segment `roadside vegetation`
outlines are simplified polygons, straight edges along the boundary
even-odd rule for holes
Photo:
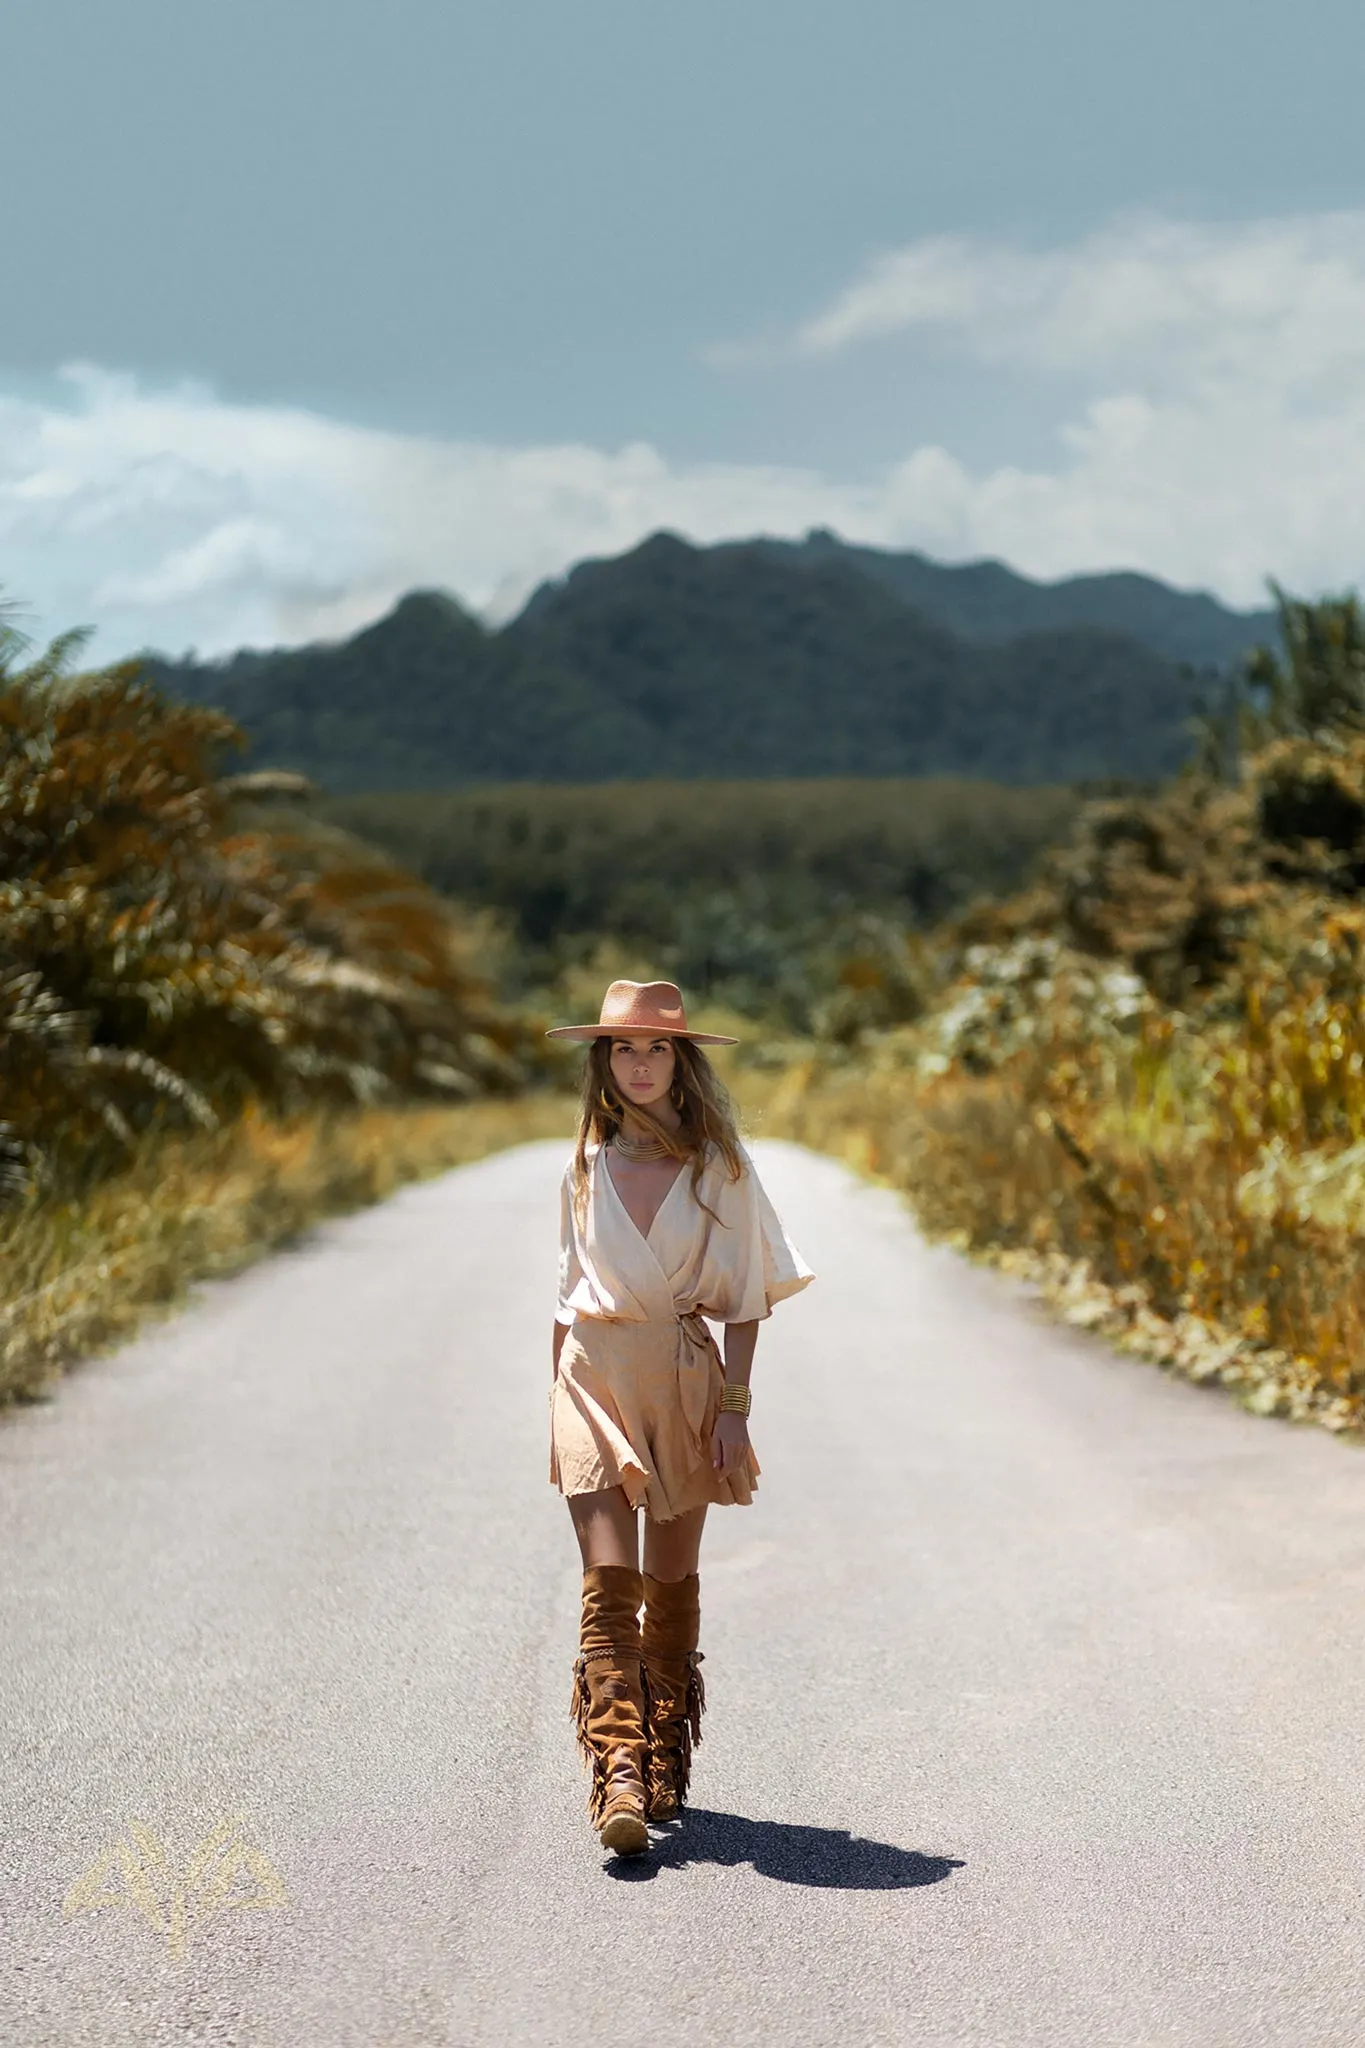
[[[770,1080],[763,1128],[832,1150],[906,1190],[930,1232],[1037,1280],[1065,1315],[1194,1379],[1230,1387],[1252,1408],[1358,1433],[1365,1425],[1365,619],[1351,597],[1312,605],[1280,598],[1284,656],[1256,655],[1224,716],[1205,721],[1200,759],[1160,793],[1093,802],[1024,890],[983,902],[908,946],[902,973],[920,988],[920,1015],[888,1027],[875,983],[850,984],[842,1041],[813,1041]]]
[[[723,1060],[756,1134],[786,1135],[836,1153],[906,1192],[928,1233],[1031,1279],[1067,1318],[1253,1407],[1356,1435],[1365,1422],[1365,615],[1351,596],[1306,605],[1279,594],[1280,653],[1255,653],[1199,724],[1194,758],[1167,784],[1016,788],[941,779],[517,786],[328,799],[287,773],[234,774],[235,727],[218,713],[167,699],[133,666],[81,675],[72,642],[31,661],[12,634],[0,645],[0,1400],[36,1396],[66,1360],[120,1337],[198,1277],[232,1270],[323,1216],[523,1137],[569,1134],[575,1060],[544,1044],[543,1025],[590,1014],[614,974],[673,975],[701,1021],[744,1038]]]
[[[299,809],[290,777],[227,774],[239,734],[219,713],[169,703],[130,666],[81,674],[75,635],[32,659],[14,631],[0,627],[0,1401],[33,1391],[64,1360],[198,1275],[249,1255],[318,1214],[520,1131],[526,1113],[512,1102],[545,1070],[534,1033],[496,1001],[485,978],[486,933],[377,850]]]
[[[182,1302],[196,1283],[232,1273],[292,1242],[317,1221],[380,1201],[400,1187],[512,1145],[571,1132],[573,1112],[566,1096],[540,1090],[457,1105],[428,1104],[318,1112],[274,1119],[255,1106],[213,1132],[149,1136],[114,1173],[34,1194],[5,1213],[0,1261],[0,1402],[38,1400],[67,1363],[101,1351]]]
[[[674,978],[696,1000],[725,1004],[785,1034],[835,1033],[849,978],[873,960],[884,1003],[892,1005],[907,935],[934,925],[979,895],[1011,890],[1041,850],[1062,835],[1083,804],[1084,790],[1065,786],[1013,787],[955,778],[831,778],[789,781],[653,781],[476,788],[325,799],[318,814],[380,845],[434,888],[496,916],[505,935],[504,993],[562,1007],[568,982],[603,946],[647,960],[650,972]]]

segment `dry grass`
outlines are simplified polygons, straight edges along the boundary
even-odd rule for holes
[[[379,1201],[399,1187],[528,1139],[570,1134],[573,1110],[561,1096],[536,1094],[466,1105],[318,1112],[275,1122],[256,1111],[218,1131],[145,1141],[126,1170],[91,1187],[33,1197],[6,1212],[0,1227],[0,1403],[38,1399],[69,1363],[125,1340],[146,1320],[179,1304],[197,1280],[234,1273],[321,1219]]]
[[[130,665],[73,674],[81,636],[68,636],[34,660],[0,615],[0,1403],[35,1398],[69,1361],[117,1342],[203,1277],[231,1272],[323,1216],[379,1199],[401,1183],[565,1124],[561,1106],[525,1088],[547,1069],[535,1020],[508,1013],[491,994],[488,924],[449,905],[380,853],[299,810],[295,777],[220,777],[223,752],[243,736],[218,713],[165,699]]]
[[[1365,1434],[1365,729],[1346,721],[1338,731],[1280,734],[1246,755],[1235,783],[1190,774],[1156,798],[1094,805],[1026,893],[981,905],[925,942],[927,1010],[911,1025],[813,1049],[774,1085],[765,1126],[831,1151],[907,1192],[927,1232],[1033,1278],[1064,1315],[1197,1381],[1222,1384],[1253,1410]],[[1354,678],[1365,702],[1365,627]]]
[[[1117,1172],[1112,1155],[1088,1155],[1089,1173],[1066,1149],[1024,1074],[940,1077],[921,1085],[903,1070],[860,1065],[831,1069],[812,1059],[744,1095],[758,1130],[830,1153],[907,1196],[927,1235],[1032,1282],[1062,1318],[1197,1383],[1220,1385],[1254,1412],[1311,1422],[1357,1437],[1365,1428],[1365,1294],[1359,1229],[1329,1226],[1282,1203],[1258,1215],[1216,1147],[1194,1147],[1182,1161],[1154,1154]]]

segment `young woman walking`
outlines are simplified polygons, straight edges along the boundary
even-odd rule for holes
[[[749,1441],[750,1375],[759,1321],[815,1277],[785,1233],[738,1137],[726,1093],[701,1047],[738,1041],[688,1029],[681,993],[673,983],[618,980],[608,987],[597,1023],[559,1027],[547,1036],[588,1042],[577,1145],[562,1183],[560,1272],[551,1394],[550,1479],[567,1498],[583,1563],[581,1623],[571,1705],[579,1742],[592,1771],[588,1809],[604,1846],[626,1856],[648,1848],[647,1821],[673,1820],[684,1803],[704,1699],[699,1653],[699,1551],[708,1505],[750,1503],[760,1470]],[[726,1326],[724,1364],[703,1316]],[[645,1515],[642,1561],[637,1517]]]

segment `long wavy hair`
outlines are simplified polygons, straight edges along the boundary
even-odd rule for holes
[[[700,1206],[718,1222],[716,1214],[698,1193],[710,1146],[717,1148],[732,1182],[741,1178],[744,1168],[734,1111],[727,1091],[704,1051],[687,1038],[674,1038],[675,1064],[669,1096],[680,1117],[679,1128],[670,1131],[646,1105],[631,1105],[631,1115],[651,1130],[674,1159],[691,1162],[691,1191]],[[578,1135],[573,1161],[575,1200],[580,1210],[586,1199],[588,1175],[588,1145],[609,1143],[622,1127],[625,1111],[610,1070],[610,1053],[616,1034],[604,1034],[591,1041],[584,1067]]]

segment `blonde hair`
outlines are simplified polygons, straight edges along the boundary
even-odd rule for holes
[[[632,1105],[631,1115],[647,1126],[675,1159],[691,1162],[691,1191],[700,1206],[718,1222],[714,1212],[698,1193],[709,1145],[719,1150],[731,1182],[740,1179],[745,1167],[730,1096],[703,1050],[686,1038],[674,1037],[675,1065],[669,1094],[681,1117],[677,1130],[671,1130],[645,1105]],[[574,1201],[581,1211],[587,1193],[587,1149],[591,1143],[608,1144],[622,1126],[624,1110],[610,1071],[610,1049],[620,1033],[607,1033],[592,1040],[584,1067],[579,1126],[573,1162]]]

